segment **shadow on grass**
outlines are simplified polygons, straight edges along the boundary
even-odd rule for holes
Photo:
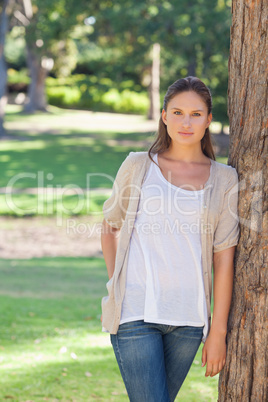
[[[40,186],[44,187],[49,185],[54,186],[64,186],[72,184],[86,189],[87,183],[87,175],[95,173],[91,180],[91,187],[111,187],[111,180],[106,179],[105,175],[115,176],[120,165],[130,151],[134,151],[147,150],[147,147],[142,146],[136,141],[147,140],[148,136],[134,133],[132,134],[126,134],[102,136],[97,133],[93,135],[86,135],[80,136],[72,131],[72,134],[67,136],[55,135],[54,136],[41,134],[35,137],[20,133],[23,137],[23,141],[12,140],[3,141],[1,145],[0,160],[2,167],[2,174],[0,180],[0,187],[4,187],[9,184],[19,188],[35,187]],[[110,145],[106,142],[113,141]],[[122,140],[127,142],[123,145]]]

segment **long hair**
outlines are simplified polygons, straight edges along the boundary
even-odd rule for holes
[[[208,116],[212,110],[212,99],[210,91],[208,87],[199,79],[197,77],[189,76],[190,77],[183,78],[176,81],[170,86],[169,86],[164,98],[163,110],[167,111],[167,107],[172,98],[174,98],[177,94],[188,91],[193,91],[200,96],[207,106],[208,112]],[[151,153],[161,153],[168,149],[171,143],[171,139],[167,132],[167,128],[162,119],[160,115],[158,130],[156,134],[157,138],[151,146],[148,151],[149,158],[154,162],[152,158]],[[215,154],[213,148],[209,127],[205,129],[205,133],[201,141],[201,146],[203,154],[212,159],[216,160]]]

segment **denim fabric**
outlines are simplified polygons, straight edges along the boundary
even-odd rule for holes
[[[117,362],[131,402],[169,402],[174,401],[179,390],[191,366],[193,360],[201,342],[203,334],[203,327],[195,327],[185,326],[179,327],[160,324],[147,323],[141,320],[125,323],[120,325],[116,335],[110,335]]]

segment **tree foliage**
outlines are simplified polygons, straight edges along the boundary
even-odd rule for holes
[[[123,74],[133,74],[144,86],[149,83],[148,75],[151,62],[150,54],[151,46],[157,42],[161,44],[161,88],[163,92],[177,78],[188,75],[196,75],[205,81],[210,87],[213,93],[215,101],[215,112],[218,118],[226,122],[227,118],[226,111],[228,64],[229,42],[229,29],[231,21],[230,2],[220,0],[212,4],[207,0],[200,0],[196,2],[191,2],[184,0],[178,2],[150,0],[145,1],[139,0],[120,0],[116,2],[101,1],[96,12],[96,22],[91,39],[97,47],[108,48],[113,56],[109,70],[117,70],[116,65],[121,65],[117,79],[121,78]]]

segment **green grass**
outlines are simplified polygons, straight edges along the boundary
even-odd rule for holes
[[[0,178],[0,187],[11,186],[18,188],[38,187],[39,186],[46,187],[49,185],[63,187],[67,185],[74,185],[82,188],[86,188],[88,175],[91,175],[91,187],[111,187],[111,180],[107,179],[106,174],[114,177],[118,168],[123,160],[133,148],[133,146],[108,146],[106,142],[108,140],[102,137],[94,138],[89,135],[83,136],[78,135],[65,137],[58,135],[40,134],[36,138],[24,133],[23,140],[17,139],[7,140],[1,144],[0,159],[3,173]],[[141,150],[137,146],[134,150]],[[131,140],[131,134],[128,138]]]
[[[120,379],[108,340],[108,334],[101,334],[100,316],[101,312],[100,307],[101,296],[105,292],[106,272],[103,259],[69,258],[18,260],[9,261],[1,260],[1,283],[0,287],[1,329],[1,338],[0,353],[1,359],[0,400],[5,400],[10,396],[16,401],[35,400],[33,401],[50,400],[70,401],[107,400],[119,400],[111,394],[119,390],[116,384]],[[123,394],[123,384],[118,387]]]
[[[24,260],[0,260],[0,312],[1,316],[0,333],[0,401],[10,400],[19,402],[32,401],[120,401],[128,401],[124,387],[109,340],[109,335],[101,332],[100,316],[101,312],[101,297],[106,294],[105,284],[108,279],[103,258],[43,258]],[[177,400],[188,402],[217,401],[217,378],[204,378],[205,369],[201,367],[201,346]]]
[[[9,187],[22,190],[28,188],[48,188],[55,189],[52,195],[44,196],[41,190],[39,194],[12,193],[10,196],[0,195],[0,215],[24,216],[43,215],[54,215],[60,213],[67,215],[88,214],[99,212],[107,195],[93,194],[86,194],[83,189],[102,188],[110,189],[119,166],[130,151],[144,150],[139,146],[135,146],[136,141],[147,139],[153,133],[133,133],[126,124],[125,132],[118,131],[111,131],[110,125],[107,130],[98,131],[79,122],[88,117],[85,112],[71,111],[50,107],[51,113],[38,113],[31,115],[22,114],[20,107],[9,105],[6,117],[7,137],[1,142],[0,157],[1,168],[0,187]],[[68,187],[83,191],[82,196],[68,195]],[[61,189],[65,192],[62,197],[56,194],[56,189]],[[121,140],[133,141],[131,145],[122,145]],[[137,116],[138,121],[144,119]]]
[[[142,149],[135,145],[135,141],[147,139],[153,133],[137,133],[129,131],[127,125],[124,133],[112,130],[109,120],[103,123],[103,131],[96,130],[87,125],[88,119],[84,123],[85,118],[90,119],[84,112],[63,110],[56,108],[52,108],[53,113],[38,113],[31,115],[20,114],[18,107],[9,106],[6,118],[6,126],[8,130],[8,136],[12,136],[11,140],[6,139],[1,143],[0,158],[2,169],[2,174],[0,178],[0,187],[12,185],[17,188],[22,188],[53,185],[62,187],[72,184],[86,189],[88,175],[93,174],[90,180],[91,187],[111,187],[111,181],[104,176],[108,174],[114,177],[120,164],[130,151]],[[110,145],[108,141],[117,141],[126,140],[134,141],[134,145],[125,146],[119,143]],[[9,181],[13,179],[14,183]]]
[[[110,193],[107,188],[107,194],[97,194],[86,192],[79,194],[67,196],[63,195],[50,194],[46,195],[41,193],[40,195],[36,194],[0,194],[0,215],[19,217],[34,216],[63,216],[67,217],[70,216],[89,215],[87,214],[94,215],[101,214],[104,201],[107,199]]]

